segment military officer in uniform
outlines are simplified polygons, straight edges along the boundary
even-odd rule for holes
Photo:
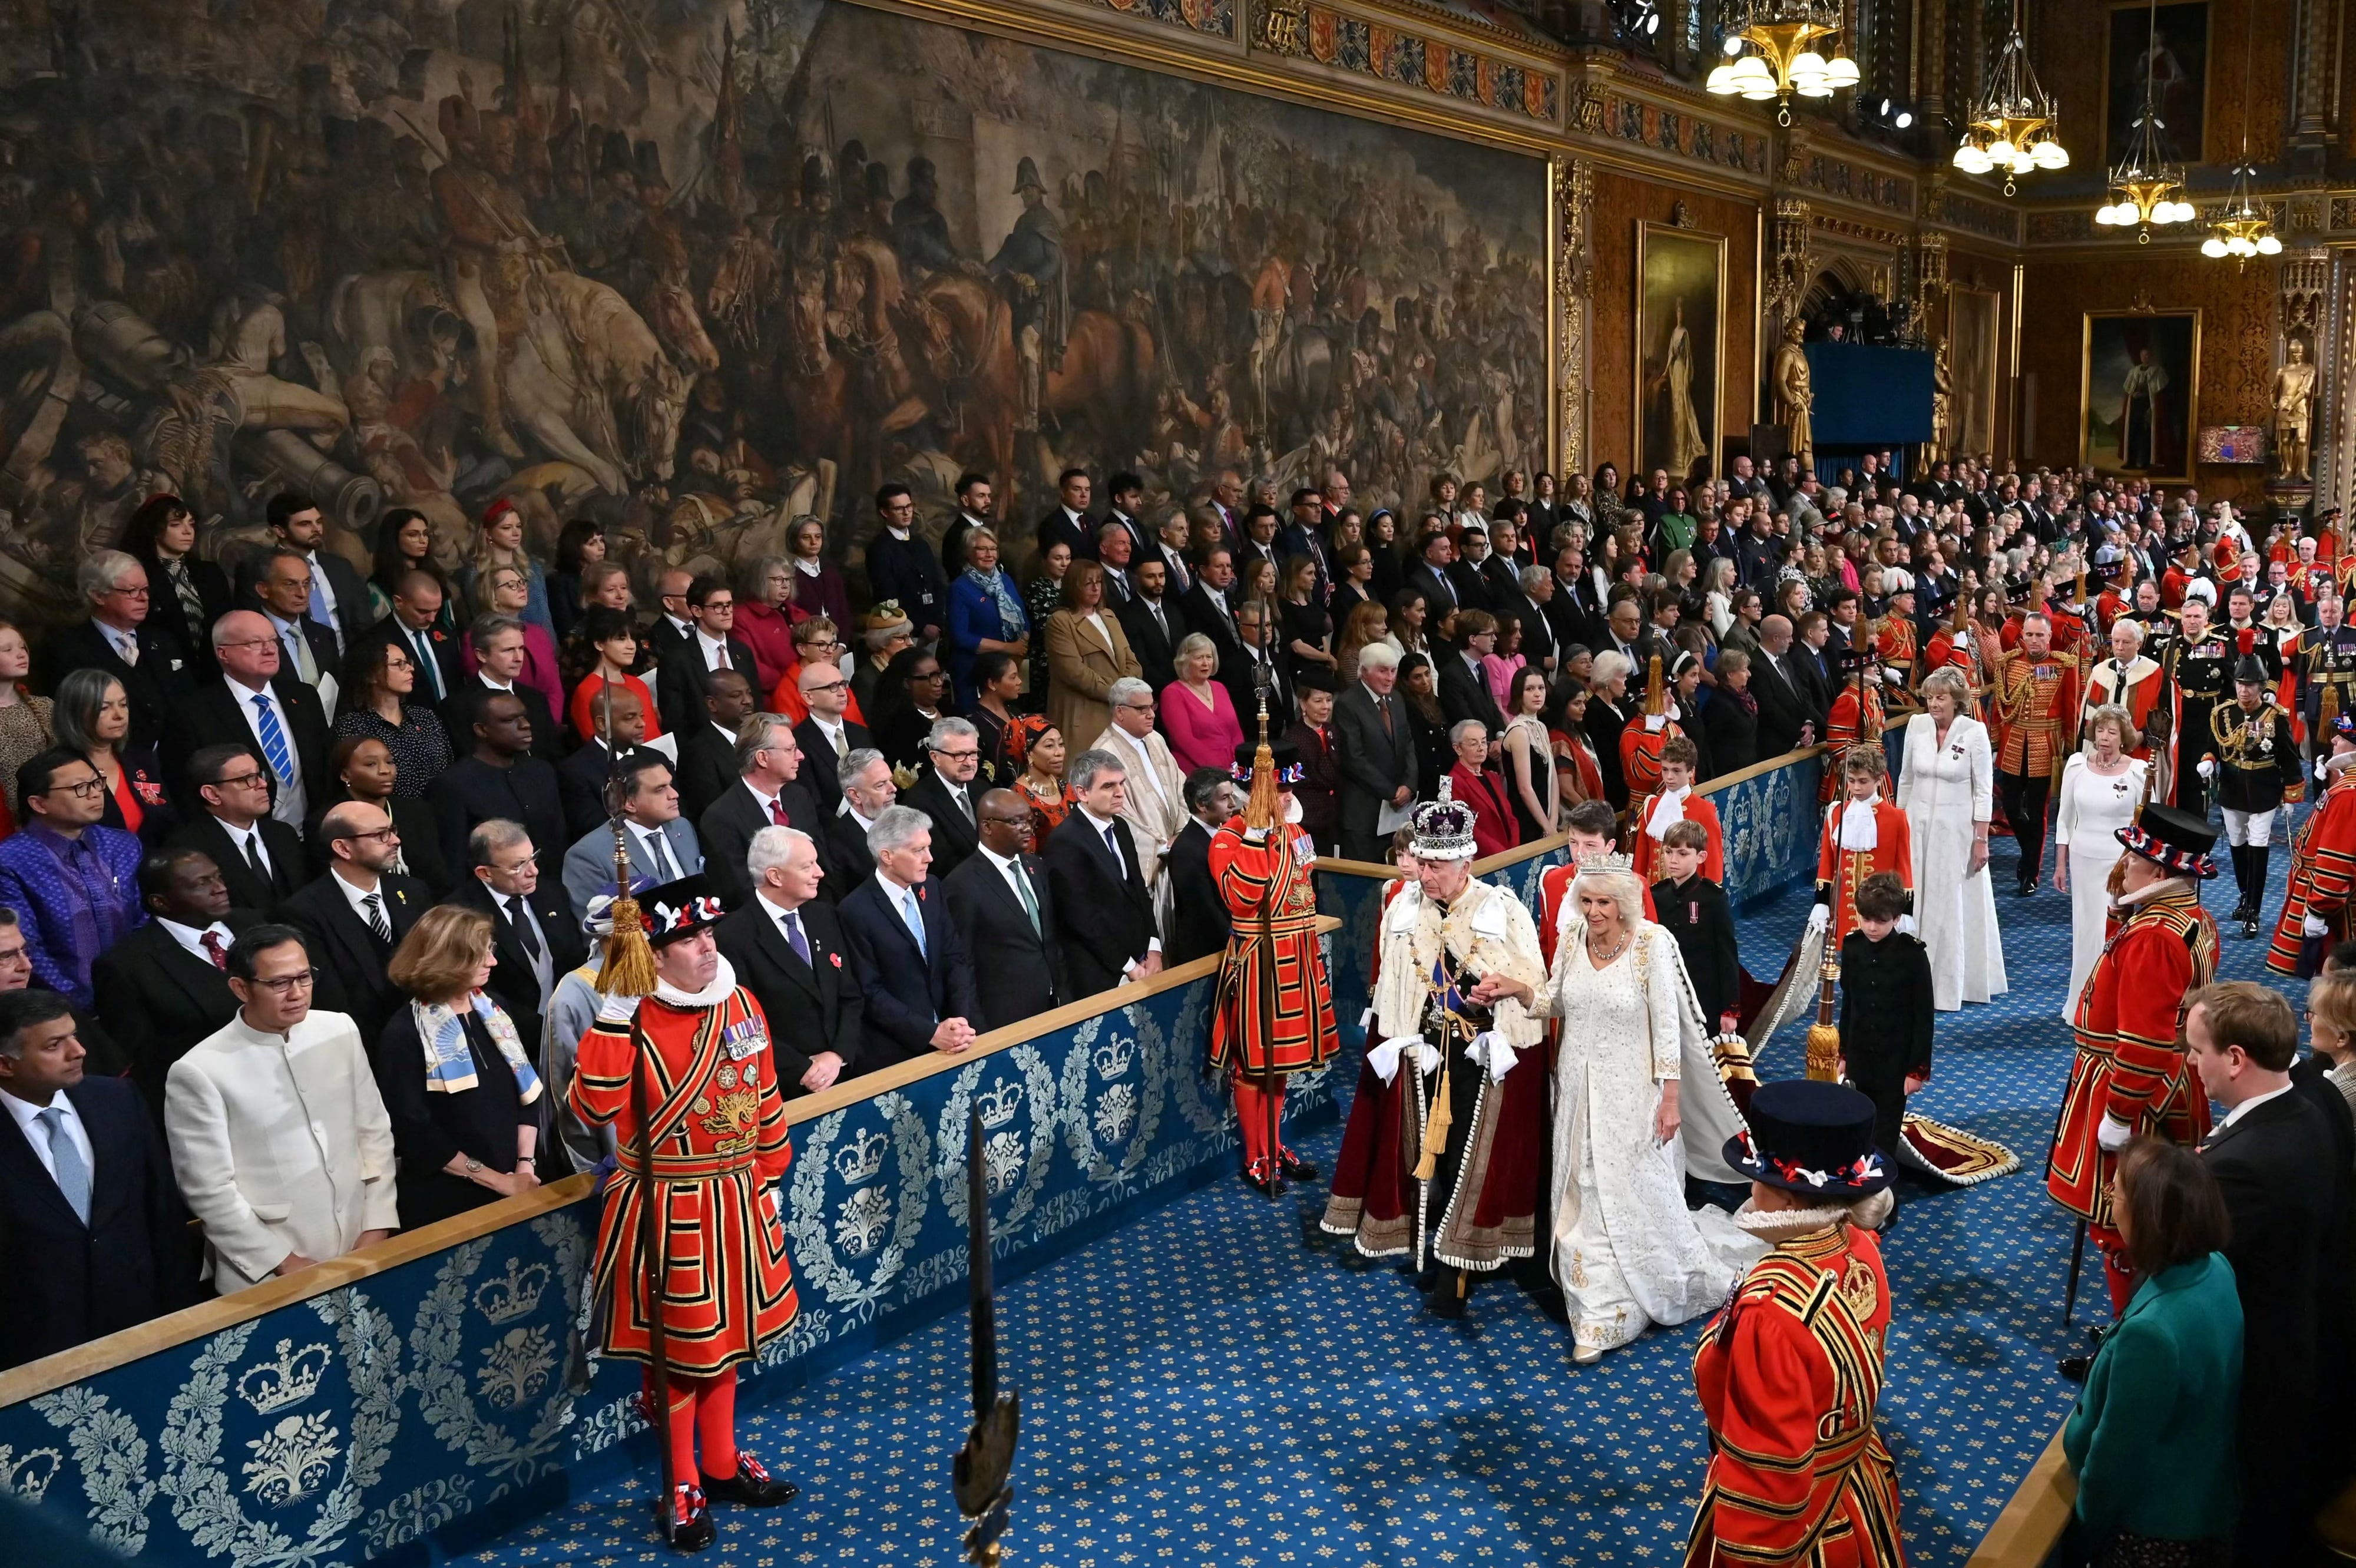
[[[1994,724],[1994,765],[2005,817],[2019,851],[2017,895],[2029,897],[2038,886],[2050,793],[2072,742],[2077,712],[2078,670],[2074,660],[2051,650],[2051,624],[2042,613],[2032,611],[2019,622],[2019,646],[1995,653],[1988,681]]]
[[[2120,1236],[2112,1223],[2110,1181],[2115,1153],[2137,1133],[2150,1133],[2190,1146],[2198,1144],[2209,1129],[2208,1100],[2180,1046],[2184,998],[2214,977],[2219,947],[2216,925],[2201,905],[2198,882],[2216,875],[2211,853],[2216,837],[2204,820],[2173,807],[2152,802],[2115,834],[2127,852],[2121,863],[2123,918],[2081,991],[2072,1024],[2076,1050],[2048,1164],[2048,1196],[2084,1222],[2103,1258],[2115,1316],[2124,1310],[2134,1286]]]
[[[712,929],[723,907],[699,875],[652,888],[639,900],[658,983],[651,996],[606,995],[580,1047],[567,1102],[587,1128],[614,1128],[619,1166],[604,1190],[594,1287],[604,1306],[603,1355],[648,1363],[646,1412],[657,1412],[654,1318],[660,1316],[669,1409],[657,1430],[667,1433],[672,1485],[664,1517],[671,1545],[693,1552],[713,1541],[710,1498],[764,1508],[789,1502],[798,1492],[735,1444],[734,1423],[736,1370],[792,1324],[798,1306],[782,1223],[779,1181],[792,1157],[765,1015],[717,949]],[[641,1252],[643,1209],[650,1191],[659,1200],[666,1267],[657,1276]]]
[[[2302,770],[2288,716],[2275,702],[2273,682],[2261,659],[2244,654],[2234,672],[2235,701],[2211,709],[2210,736],[2197,767],[2200,776],[2217,789],[2241,897],[2229,918],[2242,922],[2244,939],[2258,935],[2258,909],[2265,894],[2273,823],[2279,810],[2299,793]]]
[[[2356,711],[2356,628],[2344,624],[2345,604],[2319,572],[2316,575],[2319,594],[2313,604],[2317,623],[2303,635],[2297,651],[2303,719],[2310,746],[2309,798],[2319,800],[2323,788],[2320,766],[2333,752],[2337,716]]]
[[[1297,748],[1290,741],[1263,742],[1238,749],[1235,773],[1251,790],[1244,813],[1228,821],[1214,837],[1209,853],[1210,872],[1227,909],[1232,929],[1219,973],[1210,1046],[1210,1065],[1231,1079],[1247,1162],[1246,1181],[1263,1188],[1274,1183],[1271,1156],[1288,1177],[1311,1178],[1319,1173],[1276,1138],[1271,1148],[1269,1128],[1280,1126],[1286,1078],[1321,1067],[1339,1048],[1328,976],[1318,940],[1312,842],[1299,823],[1300,810],[1292,789],[1305,773]]]
[[[2196,817],[2206,819],[2208,808],[2206,786],[2195,768],[2208,739],[2211,709],[2223,697],[2232,665],[2230,644],[2208,627],[2207,605],[2197,596],[2188,599],[2179,616],[2179,631],[2159,657],[2166,686],[2154,719],[2164,727],[2150,736],[2156,755],[2166,758],[2165,782],[2172,789],[2172,802]]]

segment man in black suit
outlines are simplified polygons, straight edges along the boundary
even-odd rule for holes
[[[689,615],[693,627],[691,636],[663,656],[658,667],[656,696],[665,729],[684,734],[697,717],[706,672],[732,669],[752,679],[757,668],[749,645],[734,636],[734,596],[725,576],[707,573],[695,578],[688,592]]]
[[[750,678],[734,670],[709,671],[701,676],[701,696],[695,723],[678,733],[678,765],[676,777],[682,813],[690,822],[699,822],[706,810],[734,785],[737,777],[737,740],[744,723],[757,707]]]
[[[1223,660],[1219,678],[1226,686],[1237,714],[1248,735],[1255,735],[1258,710],[1260,672],[1264,669],[1269,673],[1269,711],[1272,733],[1280,733],[1292,724],[1297,713],[1294,687],[1282,661],[1271,652],[1277,630],[1269,622],[1269,607],[1254,600],[1237,607],[1235,620],[1237,641],[1236,657]]]
[[[513,697],[521,705],[530,728],[530,755],[552,766],[563,754],[561,716],[551,713],[545,694],[520,680],[526,659],[524,625],[518,618],[494,613],[477,617],[468,631],[478,666],[474,675],[462,680],[457,693],[445,707],[445,727],[456,750],[464,747],[488,699],[497,696]]]
[[[881,526],[866,545],[866,570],[874,604],[896,604],[909,620],[916,639],[929,645],[937,639],[946,623],[948,581],[929,546],[915,533],[916,506],[908,486],[894,482],[880,487],[873,500]]]
[[[703,875],[717,896],[733,908],[742,906],[757,879],[749,868],[747,855],[761,829],[773,826],[790,827],[813,838],[822,873],[832,883],[836,868],[830,846],[818,839],[827,822],[800,780],[807,766],[794,730],[780,714],[760,714],[747,720],[731,757],[734,775],[728,788],[694,821],[703,850]],[[823,897],[830,904],[840,890],[828,886]]]
[[[165,756],[184,760],[209,747],[228,745],[249,747],[265,763],[272,791],[267,815],[299,832],[306,821],[312,800],[323,799],[330,785],[325,771],[330,739],[328,720],[316,691],[282,672],[280,645],[267,619],[258,612],[239,610],[221,618],[212,630],[212,644],[220,679],[201,682],[174,703],[166,723]],[[204,810],[194,780],[181,778],[183,815],[195,816]]]
[[[716,927],[716,944],[766,1015],[780,1088],[787,1099],[822,1090],[860,1072],[864,1037],[864,1000],[835,910],[817,897],[825,876],[813,839],[798,830],[771,826],[756,833],[747,853],[754,895]]]
[[[229,905],[266,918],[308,879],[303,843],[295,831],[270,815],[270,774],[267,766],[247,743],[202,747],[189,759],[187,771],[200,807],[170,839],[172,847],[197,851],[211,861],[226,884]]]
[[[402,575],[392,596],[391,613],[359,639],[359,646],[373,641],[398,642],[418,671],[412,699],[432,706],[439,714],[447,714],[452,698],[461,693],[468,677],[464,671],[459,639],[436,626],[444,599],[442,585],[431,573],[414,569]],[[362,693],[352,693],[353,702],[360,701]]]
[[[976,528],[996,530],[991,513],[994,494],[990,478],[978,472],[967,471],[957,479],[955,493],[957,510],[943,533],[939,556],[946,579],[955,579],[965,569],[964,542],[967,534]]]
[[[0,1367],[19,1365],[147,1321],[187,1304],[192,1294],[185,1219],[161,1137],[136,1089],[120,1079],[84,1075],[85,1052],[70,1003],[53,993],[24,989],[0,995],[0,1265],[9,1287],[0,1294]]]
[[[338,554],[322,549],[326,529],[321,510],[310,497],[297,492],[281,492],[269,501],[265,514],[274,545],[291,549],[300,555],[310,568],[312,588],[307,607],[310,617],[330,630],[340,655],[376,618],[359,570]]]
[[[469,870],[447,902],[484,912],[492,920],[494,964],[486,990],[515,1024],[521,1037],[540,1060],[547,1006],[558,981],[586,961],[586,940],[555,876],[542,877],[539,847],[523,823],[494,818],[477,824],[467,837],[464,864]]]
[[[266,551],[252,569],[255,573],[247,607],[262,613],[281,646],[281,670],[316,691],[325,680],[339,677],[342,655],[334,631],[311,617],[313,571],[301,551],[281,546]]]
[[[1135,564],[1155,554],[1152,540],[1140,514],[1143,500],[1144,484],[1141,478],[1134,472],[1116,472],[1107,480],[1109,509],[1097,532],[1101,552],[1103,526],[1117,527],[1129,537],[1129,553],[1125,558],[1133,572]]]
[[[1596,598],[1592,575],[1587,569],[1583,548],[1572,543],[1557,553],[1553,575],[1554,587],[1551,597],[1543,602],[1558,646],[1580,645],[1592,650],[1599,639],[1603,623],[1600,602]]]
[[[950,910],[977,977],[983,1027],[994,1029],[1022,1023],[1074,998],[1059,942],[1052,889],[1032,848],[1034,831],[1029,808],[1014,790],[996,788],[982,794],[979,801],[980,837],[975,853],[945,881]]]
[[[1090,749],[1072,761],[1067,775],[1081,799],[1052,837],[1043,856],[1060,928],[1058,933],[1076,998],[1091,996],[1126,982],[1149,980],[1162,968],[1162,944],[1151,894],[1144,881],[1131,830],[1123,815],[1128,780],[1122,763],[1109,752]]]
[[[1502,618],[1510,615],[1520,629],[1519,650],[1528,668],[1538,670],[1547,677],[1550,688],[1558,665],[1557,639],[1547,608],[1558,589],[1552,574],[1542,566],[1521,568],[1515,575],[1511,594],[1500,594],[1498,612]]]
[[[469,836],[478,824],[495,819],[519,822],[533,841],[546,879],[554,886],[562,854],[573,840],[564,835],[564,817],[554,768],[531,754],[532,730],[522,700],[512,693],[491,693],[476,704],[471,734],[474,749],[445,770],[428,789],[428,801],[434,807],[442,830],[445,864],[455,866],[469,865]]]
[[[1361,650],[1357,681],[1336,698],[1333,720],[1339,776],[1339,848],[1343,857],[1376,865],[1385,862],[1391,836],[1379,831],[1383,810],[1401,811],[1413,801],[1419,769],[1412,726],[1403,701],[1396,693],[1398,656],[1387,643],[1373,643]]]
[[[1117,617],[1147,680],[1158,689],[1173,677],[1175,649],[1191,629],[1178,603],[1169,596],[1167,564],[1156,556],[1146,558],[1134,566],[1136,593],[1117,609]]]
[[[1496,585],[1487,568],[1492,557],[1486,530],[1468,523],[1462,529],[1456,542],[1456,555],[1447,567],[1448,583],[1456,595],[1460,607],[1490,610],[1496,608]]]
[[[868,835],[884,811],[896,802],[896,784],[888,760],[878,750],[868,748],[851,752],[837,768],[837,779],[843,798],[836,812],[828,819],[828,839],[825,847],[832,852],[830,875],[839,878],[845,897],[851,886],[874,875],[875,864],[868,845]]]
[[[646,716],[642,701],[631,689],[617,684],[592,694],[591,712],[600,732],[570,754],[556,768],[568,843],[610,820],[605,795],[617,751],[626,757],[645,740]]]
[[[980,763],[980,734],[969,720],[946,716],[936,722],[925,743],[926,763],[914,784],[897,796],[898,803],[923,811],[931,822],[934,864],[944,877],[957,870],[974,853],[979,843],[979,824],[973,783]]]
[[[841,665],[809,660],[798,669],[797,685],[809,714],[794,730],[805,763],[800,779],[821,813],[832,814],[842,797],[837,771],[843,757],[872,745],[869,729],[846,718],[851,682]]]
[[[1807,678],[1793,654],[1793,624],[1782,615],[1769,615],[1760,624],[1760,655],[1751,661],[1751,691],[1757,703],[1758,751],[1762,757],[1773,757],[1814,742],[1815,712]]]
[[[648,651],[658,666],[675,648],[693,639],[694,624],[688,617],[687,596],[693,580],[692,575],[680,568],[664,571],[658,582],[659,614],[647,630]]]
[[[349,800],[328,811],[318,830],[331,857],[328,872],[280,904],[276,918],[303,931],[317,973],[314,1005],[352,1016],[365,1047],[373,1057],[388,1022],[408,1000],[386,972],[392,955],[434,899],[423,881],[390,871],[401,845],[389,814],[378,805]]]
[[[1096,550],[1097,525],[1087,512],[1092,498],[1092,481],[1085,468],[1066,468],[1058,478],[1058,504],[1041,519],[1036,530],[1036,545],[1041,555],[1058,542],[1069,547],[1075,561],[1092,558]]]
[[[2344,1357],[2334,1349],[2349,1298],[2351,1172],[2344,1108],[2335,1118],[2293,1083],[2289,1070],[2297,1052],[2297,1020],[2282,994],[2252,982],[2208,985],[2190,999],[2183,1026],[2188,1056],[2208,1094],[2228,1112],[2201,1148],[2232,1219],[2226,1256],[2233,1269],[2244,1322],[2241,1414],[2242,1522],[2235,1540],[2236,1563],[2291,1564],[2316,1555],[2308,1523],[2342,1477],[2346,1421]]]
[[[1210,639],[1218,651],[1221,671],[1229,670],[1241,657],[1241,640],[1236,630],[1234,616],[1235,571],[1232,555],[1226,550],[1215,550],[1205,557],[1193,587],[1182,597],[1181,607],[1188,633],[1198,633]]]
[[[97,1009],[109,1035],[123,1043],[130,1055],[128,1076],[139,1088],[160,1129],[166,1077],[174,1061],[230,1022],[240,1006],[227,983],[227,953],[238,934],[260,920],[259,915],[232,908],[225,877],[210,857],[195,849],[167,847],[145,854],[137,874],[142,902],[152,917],[98,960],[92,972]]]
[[[929,876],[931,828],[922,812],[895,805],[884,811],[871,832],[869,847],[877,869],[843,896],[838,908],[851,967],[860,978],[867,1021],[868,1047],[862,1064],[868,1070],[936,1051],[953,1055],[969,1048],[979,1032],[975,1020],[983,1016],[973,969],[962,945],[941,884]]]
[[[1209,854],[1213,837],[1233,814],[1233,785],[1228,770],[1205,767],[1189,773],[1183,786],[1189,822],[1174,840],[1163,865],[1171,888],[1168,930],[1163,953],[1165,965],[1173,966],[1223,951],[1232,926],[1229,915],[1210,868]]]
[[[149,616],[152,592],[145,568],[134,556],[116,551],[98,551],[76,569],[77,586],[89,612],[87,619],[59,628],[44,643],[41,691],[51,693],[68,672],[85,668],[103,671],[123,685],[131,708],[126,746],[134,749],[156,744],[163,738],[166,715],[174,700],[194,682],[186,660],[167,645]]]
[[[1450,729],[1468,720],[1482,722],[1493,737],[1502,730],[1505,722],[1478,660],[1482,655],[1494,651],[1496,630],[1495,618],[1484,610],[1467,609],[1460,614],[1457,623],[1458,642],[1454,650],[1435,647],[1432,655],[1442,713]]]
[[[1443,531],[1426,537],[1417,560],[1403,575],[1403,587],[1419,594],[1426,599],[1427,628],[1436,628],[1447,612],[1460,607],[1462,599],[1450,572],[1455,554],[1453,543]]]

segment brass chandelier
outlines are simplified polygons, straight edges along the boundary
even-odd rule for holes
[[[2066,167],[2070,158],[2058,135],[2058,111],[2054,99],[2037,81],[2022,27],[2022,0],[2014,0],[2011,27],[1971,108],[1963,137],[1953,156],[1954,166],[1966,174],[1986,174],[2000,168],[2006,172],[2005,195],[2016,194],[2015,177]]]
[[[2226,206],[2212,221],[2211,234],[2201,246],[2203,255],[2215,259],[2233,257],[2241,267],[2254,255],[2277,255],[2283,249],[2265,209],[2257,203],[2250,188],[2256,173],[2248,153],[2251,38],[2250,29],[2255,12],[2254,7],[2245,20],[2244,90],[2241,100],[2244,111],[2241,159],[2233,171],[2232,185]]]
[[[2169,146],[2154,98],[2156,71],[2157,0],[2151,0],[2145,89],[2142,108],[2133,124],[2127,145],[2109,173],[2110,200],[2094,214],[2095,223],[2115,227],[2136,226],[2138,243],[2149,244],[2152,227],[2189,221],[2198,214],[2183,198],[2183,170],[2169,156]]]
[[[1777,101],[1779,125],[1791,124],[1790,97],[1827,98],[1839,90],[1855,87],[1860,79],[1858,66],[1837,46],[1844,21],[1841,0],[1750,0],[1743,9],[1741,25],[1722,40],[1722,51],[1729,59],[1710,71],[1704,85],[1710,93],[1739,96],[1751,102]],[[1829,59],[1816,46],[1827,39],[1834,40]]]

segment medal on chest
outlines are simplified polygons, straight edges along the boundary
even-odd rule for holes
[[[732,1062],[741,1062],[756,1053],[766,1043],[766,1036],[760,1025],[749,1018],[726,1026],[723,1031],[722,1044],[723,1052]]]

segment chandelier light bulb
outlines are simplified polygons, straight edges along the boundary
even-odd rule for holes
[[[1837,56],[1827,63],[1826,80],[1828,86],[1837,90],[1856,87],[1860,80],[1859,70],[1854,60],[1845,56]]]
[[[2256,242],[2256,249],[2261,254],[2273,255],[2280,253],[2283,249],[2282,242],[2270,232],[2262,236]]]
[[[1740,34],[1730,34],[1722,41],[1722,52],[1730,58],[1740,55],[1743,41]]]
[[[2201,251],[2204,255],[2213,259],[2222,258],[2229,254],[2229,248],[2225,242],[2212,236],[2202,243]]]
[[[1710,71],[1706,80],[1706,91],[1713,94],[1725,95],[1736,91],[1733,67],[1721,63]]]
[[[2013,160],[2015,149],[2012,143],[2002,133],[1998,133],[1997,138],[1987,147],[1987,155],[1993,164],[2009,165]]]

